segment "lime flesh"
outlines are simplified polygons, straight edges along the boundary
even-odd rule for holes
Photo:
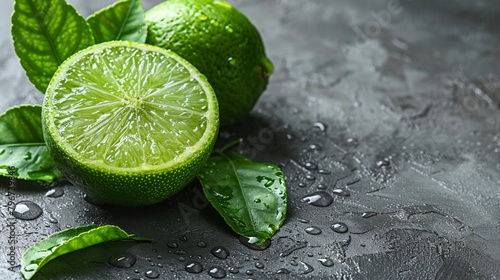
[[[63,63],[49,85],[43,107],[44,136],[50,151],[61,170],[71,182],[80,187],[94,200],[102,203],[128,206],[151,204],[161,201],[180,190],[193,179],[212,151],[218,129],[218,106],[214,92],[204,76],[186,61],[174,53],[157,47],[129,42],[109,42],[90,47],[76,54]]]

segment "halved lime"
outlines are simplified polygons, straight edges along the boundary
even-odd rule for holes
[[[78,52],[61,65],[48,86],[42,112],[45,140],[59,168],[72,183],[82,188],[87,195],[94,200],[107,204],[131,206],[152,204],[163,200],[180,190],[194,178],[211,153],[218,131],[219,122],[218,105],[214,91],[206,79],[195,67],[173,52],[149,45],[120,41],[99,44]]]

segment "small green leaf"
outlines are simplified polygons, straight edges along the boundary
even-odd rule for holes
[[[56,168],[55,164],[49,153],[43,138],[41,119],[41,113],[42,107],[38,105],[23,105],[10,108],[4,114],[0,115],[0,175],[5,176],[14,176],[20,179],[52,181],[63,176],[60,171]],[[14,167],[13,171],[10,167]]]
[[[14,49],[28,77],[38,90],[44,93],[53,75],[56,71],[59,65],[70,56],[78,51],[94,44],[94,40],[89,26],[83,17],[69,4],[64,0],[15,0],[14,11],[11,19],[12,25],[11,31],[14,43]]]
[[[287,199],[286,186],[283,173],[277,166],[267,163],[254,162],[237,153],[220,153],[212,155],[198,176],[203,188],[206,197],[222,216],[226,222],[235,232],[248,238],[256,244],[261,245],[277,231],[285,220],[287,208]]]
[[[23,255],[21,261],[21,272],[25,279],[31,279],[37,271],[38,271],[47,263],[51,260],[62,255],[92,246],[101,243],[111,241],[122,240],[145,241],[150,242],[150,239],[142,238],[128,234],[117,226],[109,225],[100,226],[96,225],[90,225],[73,228],[58,232],[37,243],[26,251]]]
[[[93,14],[87,20],[93,32],[96,43],[100,43],[108,41],[117,40],[133,41],[135,42],[144,43],[146,39],[147,31],[144,15],[144,9],[142,3],[138,0],[122,0]]]

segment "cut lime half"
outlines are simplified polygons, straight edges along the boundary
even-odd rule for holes
[[[145,44],[120,41],[102,43],[78,52],[63,63],[52,79],[47,90],[42,112],[45,138],[50,151],[61,170],[72,183],[82,188],[92,199],[106,204],[125,205],[143,205],[156,203],[177,192],[193,179],[212,151],[219,127],[218,106],[214,91],[203,75],[192,65],[173,52]]]

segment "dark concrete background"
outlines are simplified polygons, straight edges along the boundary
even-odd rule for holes
[[[236,149],[256,160],[280,164],[288,179],[289,213],[286,222],[267,250],[257,251],[246,248],[211,207],[206,205],[197,181],[166,202],[149,207],[130,209],[99,207],[84,201],[81,191],[63,183],[64,195],[56,199],[44,196],[48,186],[17,181],[16,201],[31,200],[40,205],[44,212],[37,220],[16,222],[16,251],[18,259],[26,248],[55,231],[86,224],[115,224],[136,235],[154,238],[151,244],[109,243],[65,256],[52,262],[40,272],[40,279],[128,279],[145,278],[148,270],[156,270],[162,279],[210,279],[208,272],[215,265],[227,270],[227,278],[248,279],[328,278],[335,279],[500,279],[500,50],[500,3],[496,1],[429,1],[268,0],[248,1],[230,1],[253,21],[262,34],[268,55],[276,67],[267,90],[250,116],[239,124],[221,130],[220,144],[241,137],[245,141]],[[43,96],[30,85],[12,49],[9,27],[13,0],[0,1],[0,111],[22,103],[41,103]],[[2,208],[0,271],[1,279],[15,279],[20,274],[8,273],[6,219],[10,217],[3,199]],[[116,268],[106,263],[111,254],[129,252],[137,257],[137,263],[130,269]],[[335,199],[328,208],[306,204],[301,198],[318,190],[326,191]],[[112,1],[71,1],[84,16],[105,6]],[[211,254],[210,249],[219,245],[225,246],[231,255],[222,261]],[[184,268],[191,259],[200,262],[205,270],[199,274],[187,273]],[[348,233],[336,233],[329,227],[336,222],[344,222],[349,228]],[[319,227],[323,233],[316,235],[307,234],[305,229],[312,226]],[[351,196],[345,197],[334,194],[336,188],[348,189]],[[319,260],[330,257],[335,265],[326,268]],[[310,171],[304,166],[308,162],[316,163],[320,169]],[[160,1],[142,1],[149,8]],[[277,274],[281,268],[289,270],[291,274]],[[6,187],[5,177],[0,184]],[[202,240],[207,246],[198,246]]]

